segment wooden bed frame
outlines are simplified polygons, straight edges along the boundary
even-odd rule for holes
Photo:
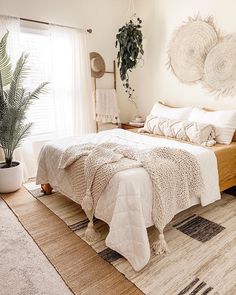
[[[46,195],[50,195],[51,194],[53,189],[52,188],[50,184],[48,183],[46,184],[41,184],[41,191]]]

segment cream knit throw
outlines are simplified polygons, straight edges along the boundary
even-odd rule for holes
[[[159,232],[159,240],[152,245],[157,255],[168,251],[167,245],[164,238],[163,231],[166,225],[170,222],[177,212],[184,210],[190,207],[192,198],[201,196],[203,184],[199,164],[195,157],[190,153],[179,149],[167,148],[154,148],[147,150],[138,150],[125,146],[112,143],[105,143],[100,145],[90,144],[77,145],[69,148],[63,153],[60,161],[59,168],[70,169],[72,177],[72,184],[74,189],[77,194],[78,201],[81,205],[90,221],[86,233],[86,238],[90,241],[97,237],[97,233],[93,230],[93,218],[98,200],[111,178],[118,172],[123,170],[142,166],[148,173],[153,185],[153,200],[152,217],[155,225]]]

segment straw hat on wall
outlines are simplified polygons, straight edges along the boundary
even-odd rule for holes
[[[96,52],[91,52],[90,55],[91,72],[91,76],[94,78],[100,78],[104,75],[105,71],[105,64],[104,60],[100,54]]]

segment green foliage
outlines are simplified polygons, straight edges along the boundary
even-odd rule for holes
[[[142,58],[143,53],[144,55],[143,44],[143,35],[141,30],[142,26],[141,27],[142,22],[140,18],[132,19],[122,27],[120,28],[116,37],[116,49],[118,46],[118,52],[117,56],[118,62],[118,68],[119,66],[121,80],[124,82],[123,85],[127,94],[128,94],[128,99],[133,102],[134,100],[134,89],[130,86],[129,81],[129,76],[128,72],[131,72]]]
[[[14,150],[19,147],[23,139],[24,139],[29,135],[32,124],[26,121],[26,113],[30,106],[41,94],[45,92],[45,86],[49,83],[45,82],[40,85],[32,92],[27,91],[23,86],[23,83],[29,71],[27,64],[28,54],[23,53],[17,63],[14,71],[12,74],[11,62],[6,50],[6,48],[8,33],[6,33],[0,43],[0,147],[3,149],[5,156],[6,167],[12,167],[12,159]]]
[[[8,56],[6,48],[7,46],[7,40],[9,33],[8,31],[3,37],[1,41],[0,42],[0,72],[2,77],[1,82],[2,87],[4,87],[8,85],[10,83],[12,75],[12,66],[11,64],[9,54]]]

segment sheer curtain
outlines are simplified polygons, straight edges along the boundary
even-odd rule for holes
[[[74,134],[79,135],[86,134],[87,132],[91,133],[96,131],[96,127],[95,122],[93,116],[93,100],[91,99],[92,95],[91,75],[90,64],[89,56],[87,46],[87,34],[73,29],[74,49],[74,71],[75,75],[74,84],[75,93],[74,106]],[[78,63],[81,67],[77,67]]]
[[[36,175],[37,163],[37,156],[42,145],[47,141],[57,138],[61,138],[69,136],[76,136],[85,134],[96,131],[95,124],[93,117],[92,89],[90,73],[89,56],[87,48],[87,33],[79,30],[53,25],[49,25],[47,29],[50,36],[49,40],[50,44],[50,61],[48,65],[51,74],[49,79],[50,85],[50,94],[53,100],[53,117],[55,121],[55,133],[49,138],[44,135],[29,137],[14,154],[14,159],[21,161],[23,163],[25,180]],[[18,19],[6,17],[0,17],[1,36],[5,31],[5,27],[9,30],[11,38],[8,41],[8,48],[11,48],[10,53],[15,61],[19,56],[22,51],[20,44],[20,37],[21,25]]]
[[[93,116],[92,88],[90,75],[89,54],[87,48],[87,33],[74,29],[51,25],[50,28],[53,54],[52,63],[53,74],[52,77],[53,89],[55,101],[56,123],[58,136],[73,135],[80,135],[95,131],[95,124]]]

